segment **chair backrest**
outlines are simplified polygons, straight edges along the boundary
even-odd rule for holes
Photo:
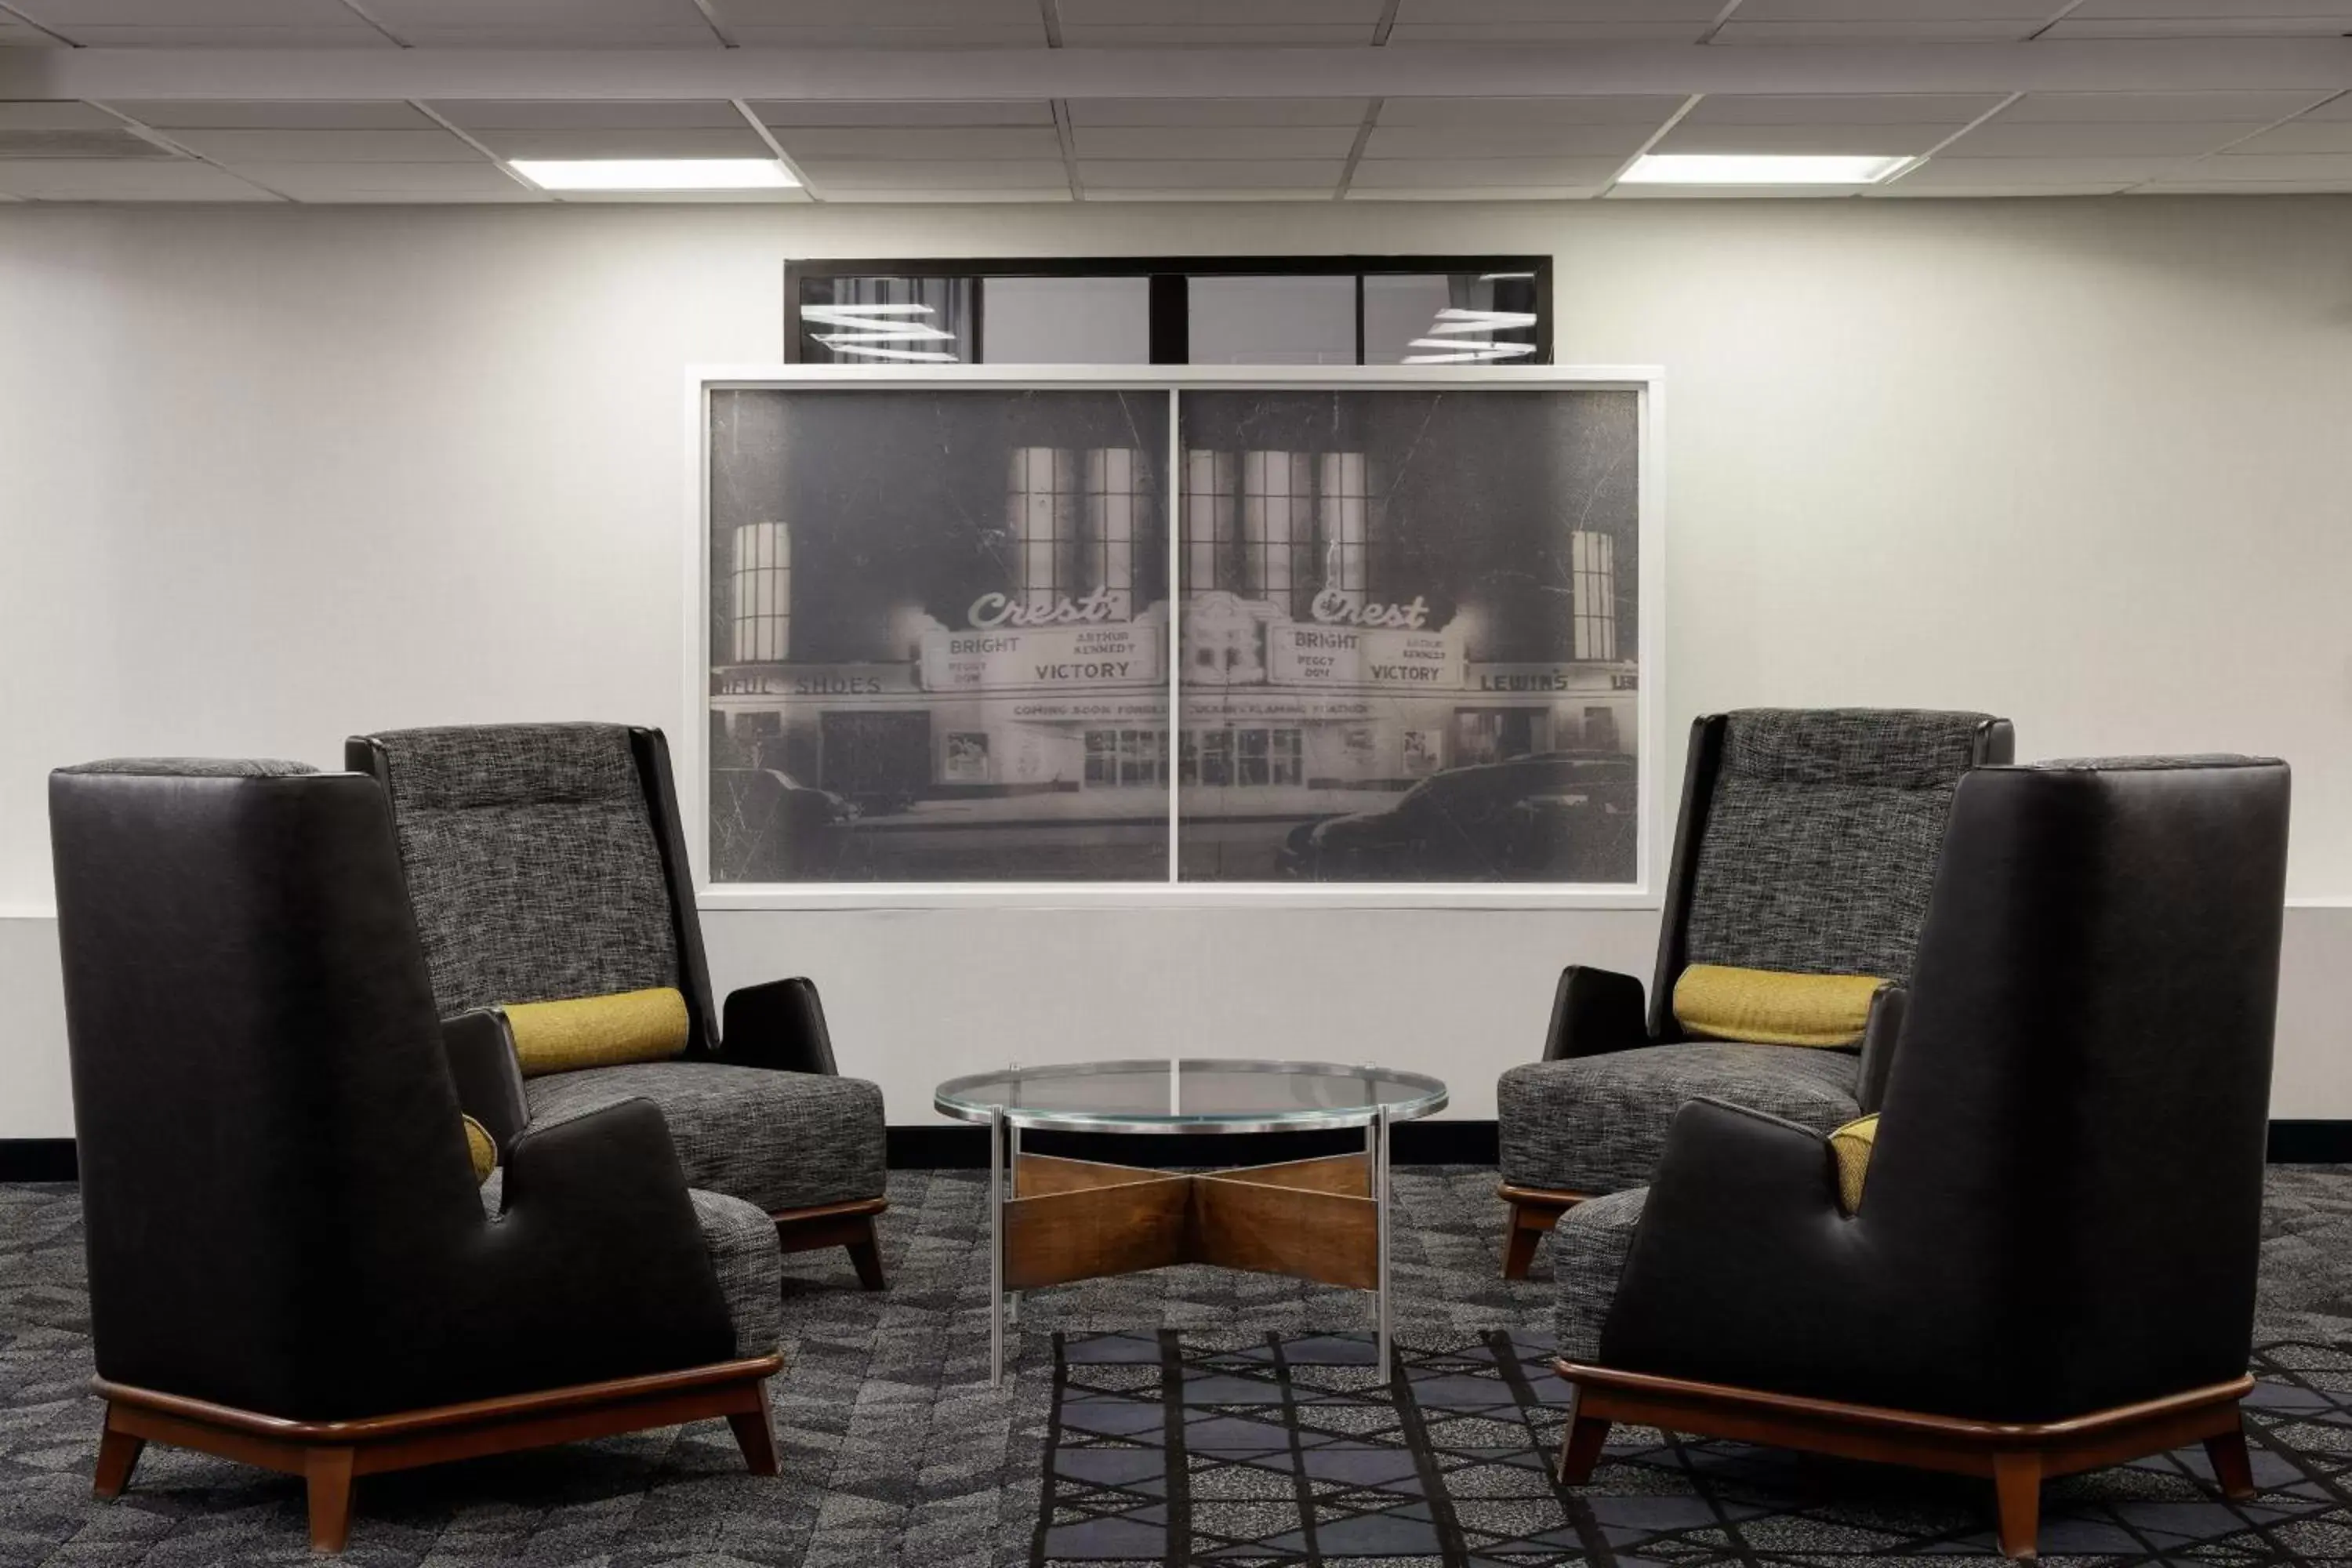
[[[1692,963],[1810,973],[1870,974],[1900,984],[1908,980],[1953,790],[1970,767],[2010,761],[2015,741],[2009,721],[1977,713],[1896,710],[1749,710],[1700,718],[1693,728],[1651,1006],[1653,1035],[1675,1037],[1671,1008],[1674,983]]]
[[[89,764],[51,775],[50,819],[97,1370],[114,1381],[279,1414],[350,1409],[379,1397],[404,1283],[460,1250],[483,1220],[421,954],[380,792],[370,779],[275,763],[133,760]]]
[[[437,1006],[445,1016],[478,1006],[571,998],[671,985],[686,995],[693,1051],[707,1052],[717,1046],[709,988],[665,741],[657,731],[594,722],[428,728],[355,737],[346,743],[347,765],[377,776],[388,796]]]
[[[2232,1379],[2245,1369],[2253,1312],[2287,843],[2289,770],[2275,761],[2226,757],[2052,763],[1972,772],[1957,793],[1853,1239],[1906,1299],[1921,1342],[1944,1352],[1906,1394],[2046,1420]]]

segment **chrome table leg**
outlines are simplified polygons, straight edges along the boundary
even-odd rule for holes
[[[1391,1296],[1391,1124],[1389,1109],[1384,1105],[1378,1108],[1367,1130],[1368,1151],[1371,1166],[1372,1194],[1376,1206],[1377,1269],[1376,1279],[1377,1344],[1376,1365],[1380,1378],[1385,1382],[1392,1373],[1392,1316]]]
[[[1017,1169],[1021,1154],[1021,1130],[1016,1124],[1008,1127],[1008,1196],[1018,1196]],[[1017,1289],[1007,1292],[1006,1321],[1016,1329],[1020,1321],[1021,1292]]]
[[[1004,1246],[1005,1160],[1008,1125],[1004,1107],[994,1107],[991,1121],[989,1191],[991,1340],[991,1384],[1001,1385],[1003,1380],[1005,1348]]]

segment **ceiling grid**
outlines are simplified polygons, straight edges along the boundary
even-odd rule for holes
[[[514,172],[515,160],[758,160],[798,183],[724,199],[866,202],[1561,200],[1790,193],[1627,183],[1642,157],[1884,159],[1894,173],[1867,186],[1813,186],[1804,195],[1864,197],[2352,192],[2352,0],[0,0],[0,195],[17,200],[520,201],[624,199],[613,193],[542,192]],[[132,157],[76,131],[93,103],[171,155]]]

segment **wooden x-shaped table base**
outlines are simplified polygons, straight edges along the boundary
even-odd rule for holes
[[[1017,1152],[1012,1160],[1011,1192],[995,1217],[1001,1268],[997,1311],[1006,1293],[1192,1262],[1265,1272],[1378,1292],[1381,1360],[1386,1372],[1388,1308],[1383,1214],[1375,1152],[1370,1152],[1204,1173],[1181,1173]]]

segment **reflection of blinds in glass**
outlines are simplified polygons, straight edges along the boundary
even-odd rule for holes
[[[1243,455],[1242,517],[1244,556],[1244,590],[1270,602],[1287,603],[1293,582],[1293,545],[1309,537],[1312,494],[1310,454],[1274,451],[1251,451]]]
[[[1335,452],[1322,455],[1318,512],[1321,587],[1343,595],[1351,605],[1361,607],[1368,587],[1367,552],[1368,503],[1365,455],[1360,452]]]
[[[1235,462],[1233,453],[1206,449],[1187,449],[1182,493],[1183,590],[1188,596],[1231,586],[1229,560],[1236,486]]]
[[[1016,447],[1010,454],[1007,526],[1014,543],[1014,595],[1026,608],[1052,609],[1057,599],[1072,590],[1065,566],[1065,545],[1075,546],[1075,518],[1078,498],[1074,454],[1052,447]]]
[[[974,283],[971,278],[929,278],[862,277],[804,280],[801,310],[804,359],[809,363],[954,363],[972,357],[966,353]]]
[[[1093,448],[1086,454],[1086,530],[1084,545],[1086,590],[1106,589],[1113,616],[1124,619],[1131,616],[1135,584],[1135,551],[1143,535],[1143,521],[1150,504],[1144,466],[1134,447]]]
[[[1571,531],[1570,542],[1574,658],[1580,660],[1614,660],[1617,657],[1612,536],[1602,531]]]
[[[736,526],[733,537],[731,657],[736,663],[781,662],[790,658],[791,557],[789,527],[782,522],[765,521]]]

